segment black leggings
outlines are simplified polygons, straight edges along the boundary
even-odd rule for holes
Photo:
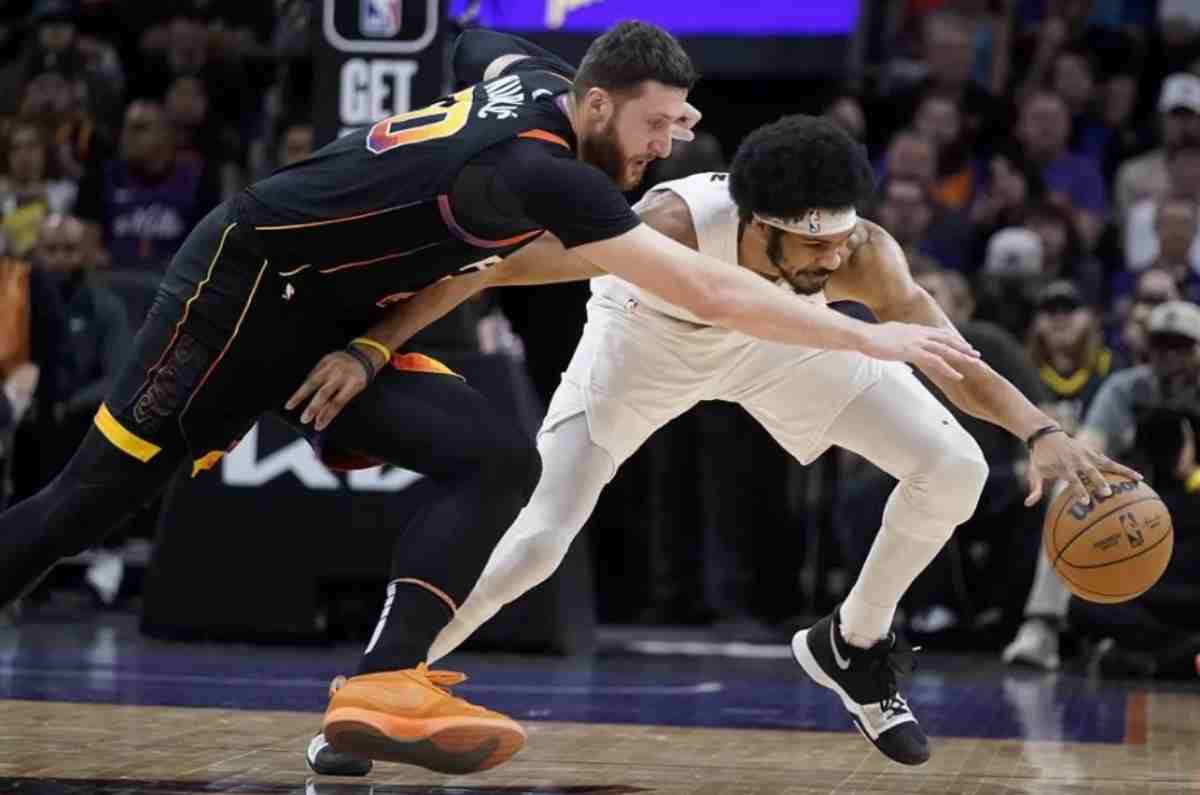
[[[474,585],[494,545],[525,504],[540,475],[540,459],[533,442],[493,409],[484,397],[457,377],[439,374],[399,372],[387,367],[370,387],[351,402],[327,429],[325,443],[338,449],[358,452],[426,475],[441,486],[441,490],[399,533],[392,561],[392,576],[429,582],[460,604]],[[146,464],[117,449],[93,426],[63,472],[39,493],[0,515],[0,604],[7,604],[30,587],[60,559],[97,544],[127,516],[161,492],[186,457],[183,449],[165,449]]]

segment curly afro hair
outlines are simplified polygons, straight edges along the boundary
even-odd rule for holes
[[[755,213],[777,217],[794,218],[813,208],[844,209],[866,203],[874,194],[874,173],[864,147],[835,122],[825,118],[797,114],[783,117],[750,133],[739,146],[730,169],[730,192],[744,221],[748,221]]]

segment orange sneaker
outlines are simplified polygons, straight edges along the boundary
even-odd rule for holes
[[[358,757],[417,765],[441,773],[461,774],[485,770],[505,762],[523,747],[527,735],[522,727],[505,715],[468,703],[443,689],[462,683],[467,677],[461,673],[429,670],[423,662],[417,668],[355,676],[333,687],[323,724],[324,737],[335,750]]]

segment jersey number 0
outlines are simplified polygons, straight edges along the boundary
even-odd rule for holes
[[[373,125],[366,139],[367,150],[377,155],[404,145],[444,138],[455,134],[465,126],[472,106],[474,86],[441,99],[429,106],[387,118]]]

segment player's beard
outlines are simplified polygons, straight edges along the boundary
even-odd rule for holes
[[[587,136],[581,143],[582,159],[603,171],[623,191],[630,191],[637,187],[645,173],[645,168],[631,175],[630,163],[633,159],[627,158],[621,146],[616,128],[616,113],[596,135]]]
[[[809,275],[811,271],[803,271],[793,275],[783,266],[782,238],[783,232],[772,227],[768,233],[766,253],[769,260],[775,267],[780,275],[797,294],[804,295],[813,295],[819,293],[824,287],[829,278],[826,274],[822,274],[823,278],[811,282],[801,281],[801,277]]]

